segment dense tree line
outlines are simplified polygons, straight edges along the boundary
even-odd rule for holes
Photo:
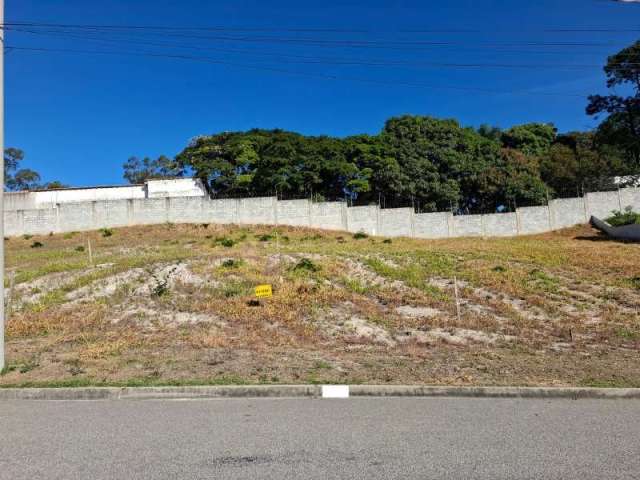
[[[259,130],[225,133],[195,138],[171,163],[169,170],[182,173],[190,171],[205,181],[214,197],[277,195],[288,198],[349,199],[362,203],[382,203],[387,206],[414,206],[423,211],[451,209],[462,211],[489,211],[523,205],[544,203],[549,197],[580,194],[584,189],[606,188],[614,175],[625,175],[638,172],[637,165],[619,146],[598,142],[598,132],[575,132],[558,135],[553,125],[536,123],[516,126],[504,131],[494,127],[483,126],[478,129],[463,127],[457,121],[418,116],[403,116],[388,120],[379,135],[361,135],[345,138],[311,137],[280,130]],[[149,176],[161,177],[163,172],[159,169]]]
[[[378,135],[360,135],[344,138],[314,137],[281,130],[252,130],[245,132],[228,132],[195,138],[175,159],[130,159],[125,168],[125,177],[129,179],[155,178],[190,173],[202,179],[215,197],[275,195],[291,198],[348,199],[363,203],[381,203],[387,206],[413,206],[424,211],[450,209],[461,211],[484,211],[509,208],[525,204],[542,204],[550,197],[582,194],[586,190],[612,188],[613,177],[640,173],[640,41],[609,58],[605,70],[608,87],[630,86],[631,96],[590,96],[587,111],[590,115],[605,116],[596,131],[559,134],[552,124],[536,123],[515,126],[507,130],[485,125],[477,129],[462,126],[455,120],[409,115],[389,119]]]

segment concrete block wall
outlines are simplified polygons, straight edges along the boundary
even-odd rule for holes
[[[449,212],[439,212],[435,213],[430,213],[414,214],[414,233],[417,238],[446,238],[450,236],[450,225],[453,221],[453,215]]]
[[[498,237],[540,233],[584,223],[593,215],[604,219],[613,211],[628,206],[640,212],[640,188],[628,188],[613,192],[590,193],[584,198],[554,200],[547,206],[518,208],[516,213],[454,216],[448,212],[417,214],[411,208],[381,209],[376,206],[347,207],[343,202],[314,203],[307,200],[295,200],[279,201],[274,197],[211,200],[202,196],[111,200],[56,204],[53,208],[41,208],[10,210],[4,212],[5,235],[9,236],[90,230],[106,227],[159,224],[167,222],[182,223],[255,224],[303,226],[387,236],[401,236],[422,238],[479,237]]]
[[[484,236],[505,237],[518,235],[518,222],[516,213],[502,213],[500,214],[493,214],[483,215],[484,232]]]
[[[341,202],[323,202],[319,203],[310,203],[310,224],[312,227],[330,230],[347,230],[347,207],[345,203]]]
[[[546,206],[541,206],[539,207],[526,207],[517,209],[518,223],[518,230],[519,234],[532,234],[546,232],[551,230],[550,209]]]
[[[378,235],[379,229],[379,221],[378,216],[380,209],[376,206],[360,206],[347,208],[347,215],[346,230],[353,233],[362,232],[371,235]]]
[[[564,228],[587,222],[590,217],[587,213],[584,198],[571,198],[569,199],[563,199],[553,200],[549,202],[550,216],[549,214],[551,228],[552,230]]]
[[[453,230],[451,236],[458,237],[480,236],[484,236],[484,231],[482,219],[483,215],[461,215],[453,217]]]
[[[279,224],[295,226],[311,226],[311,212],[310,214],[311,202],[307,199],[302,200],[287,200],[275,202],[277,211],[277,223]]]
[[[608,218],[614,210],[619,210],[621,207],[621,196],[618,191],[612,191],[608,192],[603,192],[587,193],[585,197],[586,210],[589,217],[592,216],[602,219]]]
[[[379,210],[379,226],[378,235],[387,236],[395,236],[414,237],[414,224],[413,220],[415,215],[413,208],[398,208],[396,209],[383,209]]]
[[[620,200],[620,206],[622,210],[630,206],[632,208],[636,211],[636,212],[640,210],[640,188],[626,188],[624,189],[620,189],[618,192]]]

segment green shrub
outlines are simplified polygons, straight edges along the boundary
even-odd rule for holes
[[[311,260],[307,258],[302,258],[293,268],[294,271],[301,271],[318,272],[321,268],[317,265]]]
[[[226,237],[218,237],[214,240],[214,244],[219,246],[223,246],[224,247],[229,248],[233,247],[236,243],[236,241],[230,238]]]
[[[83,246],[77,246],[75,249],[75,251],[79,252],[83,252],[85,251],[85,247]]]
[[[387,244],[392,244],[392,240],[390,239],[386,239],[382,241],[384,242],[382,243]]]
[[[353,238],[357,240],[364,239],[368,238],[368,235],[366,233],[362,232],[358,232],[353,235]]]
[[[153,285],[151,288],[151,295],[154,297],[162,297],[170,293],[170,289],[169,285],[171,276],[174,274],[178,267],[174,265],[162,278],[159,274],[151,273],[153,281]]]
[[[269,234],[262,234],[257,237],[260,242],[267,242],[273,240],[274,236]]]
[[[31,248],[42,248],[44,246],[41,242],[37,241],[35,241],[31,244]]]
[[[615,227],[620,226],[635,224],[640,224],[640,214],[633,212],[632,207],[626,207],[624,211],[619,210],[613,211],[613,215],[605,220],[606,222]]]
[[[28,240],[32,238],[34,236],[29,234],[24,234],[23,237],[26,240]]]
[[[111,229],[107,228],[102,228],[100,230],[102,237],[106,238],[111,236],[113,235],[113,231]]]

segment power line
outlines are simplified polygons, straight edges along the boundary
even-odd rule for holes
[[[409,34],[424,33],[482,33],[487,32],[494,33],[533,32],[556,33],[633,33],[640,32],[640,28],[623,28],[607,26],[569,27],[548,27],[532,29],[497,29],[457,28],[424,28],[387,30],[383,29],[353,28],[325,27],[259,27],[237,26],[172,26],[132,25],[87,24],[68,24],[33,22],[5,22],[4,26],[52,27],[57,28],[92,29],[123,30],[185,31],[219,31],[242,32],[280,32],[303,33],[357,33],[361,34],[382,33],[405,33]]]
[[[153,45],[160,46],[172,46],[205,50],[207,49],[216,50],[210,47],[203,47],[200,43],[196,46],[184,44],[158,43],[143,42],[137,39],[126,38],[114,38],[112,33],[110,38],[101,37],[99,33],[110,33],[108,32],[79,32],[72,30],[30,30],[15,28],[6,28],[6,30],[21,33],[25,33],[37,35],[44,35],[80,39],[101,42],[109,42],[113,43],[114,41]],[[578,52],[573,52],[553,50],[540,51],[522,50],[499,50],[493,49],[492,53],[505,53],[512,54],[516,53],[531,54],[553,54],[572,55],[590,53],[582,51]],[[413,51],[423,52],[425,48],[403,48],[391,46],[386,47],[382,46],[381,48],[386,50]],[[465,48],[455,48],[455,50],[470,51],[485,51],[481,49]]]
[[[298,76],[303,76],[336,81],[346,81],[388,86],[403,86],[420,88],[452,90],[465,92],[498,95],[514,95],[585,98],[587,94],[519,91],[502,91],[473,87],[463,87],[459,86],[426,84],[415,82],[378,80],[376,79],[346,76],[341,76],[319,73],[295,71],[276,67],[262,66],[233,62],[206,57],[176,54],[166,54],[147,52],[117,51],[93,51],[73,49],[64,49],[37,47],[6,46],[14,50],[40,52],[75,53],[79,54],[141,56],[148,57],[165,58],[196,61],[201,62],[270,72]]]
[[[249,43],[266,43],[326,47],[373,48],[406,47],[438,47],[463,46],[471,44],[475,47],[490,48],[535,47],[608,47],[618,45],[611,42],[541,42],[537,41],[519,42],[499,42],[437,41],[411,40],[412,41],[394,40],[348,40],[308,38],[262,36],[198,35],[189,35],[172,32],[170,33],[162,33],[163,37],[168,36],[201,40],[227,41]],[[105,33],[100,30],[91,30],[90,26],[91,33]],[[6,30],[11,30],[11,26],[5,27]],[[66,34],[74,30],[67,29]]]
[[[100,38],[86,37],[71,33],[56,32],[52,33],[47,33],[21,29],[13,31],[23,33],[51,35],[66,38],[86,40],[112,44],[129,44],[160,47],[169,47],[205,51],[214,51],[227,54],[236,54],[274,58],[291,58],[296,60],[285,63],[328,65],[363,66],[396,67],[434,68],[471,68],[476,69],[485,68],[508,69],[572,69],[601,68],[600,64],[528,64],[467,62],[463,63],[450,62],[408,61],[393,61],[377,59],[362,59],[327,57],[321,57],[288,53],[268,52],[254,50],[205,47],[198,45],[181,44],[162,42],[154,42],[115,38]],[[635,63],[629,63],[628,66],[639,65]]]

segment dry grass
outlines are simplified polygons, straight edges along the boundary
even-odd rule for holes
[[[276,243],[273,227],[167,225],[114,229],[112,237],[96,232],[9,239],[6,243],[10,313],[7,326],[9,366],[0,377],[0,385],[33,384],[138,384],[212,382],[310,382],[562,385],[640,385],[640,366],[636,359],[640,348],[640,245],[606,241],[587,226],[550,234],[512,239],[458,239],[431,241],[408,239],[355,238],[347,233],[280,227]],[[252,293],[255,285],[272,283],[275,297],[257,302]],[[93,265],[89,260],[86,245],[91,241]],[[41,249],[30,248],[34,240],[44,245]]]

